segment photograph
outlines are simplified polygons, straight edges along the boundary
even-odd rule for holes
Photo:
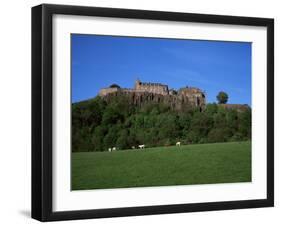
[[[169,186],[229,183],[252,183],[251,153],[251,140],[252,46],[252,42],[246,42],[140,37],[117,36],[73,33],[71,37],[71,190],[111,189],[162,186]]]
[[[274,207],[274,31],[274,18],[250,15],[215,11],[209,14],[198,12],[171,11],[167,8],[156,10],[132,8],[73,5],[42,4],[32,7],[31,89],[32,93],[31,124],[31,218],[41,221],[56,221],[198,212],[269,207]]]

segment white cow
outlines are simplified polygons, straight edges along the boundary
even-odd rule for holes
[[[113,150],[110,148],[108,148],[108,151],[111,152]]]
[[[176,146],[180,146],[181,144],[181,142],[176,142]]]
[[[135,146],[130,147],[133,149],[135,149]]]
[[[141,149],[144,149],[145,147],[144,143],[143,145],[139,145],[137,146]]]
[[[116,147],[114,147],[113,146],[112,151],[116,151]]]

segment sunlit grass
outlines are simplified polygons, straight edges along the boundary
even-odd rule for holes
[[[235,142],[207,144],[187,145],[178,147],[174,146],[170,147],[147,148],[143,150],[125,150],[113,152],[84,152],[72,153],[72,190],[89,189],[115,188],[154,186],[183,185],[194,184],[226,183],[237,182],[247,182],[251,181],[251,142],[247,142]]]

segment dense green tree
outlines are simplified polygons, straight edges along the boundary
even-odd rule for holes
[[[208,142],[224,142],[228,140],[232,135],[231,130],[228,128],[214,128],[209,132],[208,137]]]
[[[222,91],[218,93],[217,98],[219,104],[226,104],[228,100],[228,94]]]
[[[109,130],[108,132],[104,137],[103,142],[105,149],[110,148],[116,146],[116,142],[117,138],[116,134],[113,129]]]
[[[128,131],[125,129],[121,130],[118,134],[118,137],[116,141],[116,145],[119,149],[123,149],[128,148],[129,144],[128,139]]]
[[[219,105],[215,104],[207,104],[205,108],[201,109],[197,108],[185,108],[180,111],[171,109],[170,105],[162,103],[147,103],[141,106],[136,106],[131,104],[126,96],[119,95],[106,102],[98,97],[90,100],[72,104],[72,151],[107,151],[109,147],[116,147],[119,149],[125,149],[142,144],[144,144],[148,147],[171,145],[175,145],[176,141],[180,141],[184,144],[195,143],[220,142],[246,140],[251,139],[251,109],[245,110],[226,109]]]
[[[110,124],[115,124],[119,121],[122,121],[123,119],[123,115],[115,108],[108,106],[110,107],[107,107],[103,115],[102,119],[102,123],[105,124],[109,125]]]
[[[111,86],[110,84],[110,88],[120,88],[120,86],[116,84],[112,84]]]
[[[205,112],[196,112],[193,116],[191,124],[191,130],[195,131],[196,133],[197,135],[198,133],[199,138],[202,137],[206,137],[210,129],[212,128],[213,124],[213,119]]]
[[[245,111],[244,111],[239,114],[239,117],[238,132],[243,135],[242,136],[247,138],[250,139],[251,135],[251,110],[249,109]]]
[[[207,104],[206,107],[205,112],[210,115],[212,115],[216,113],[217,113],[218,109],[218,107],[216,103],[210,103],[212,104]]]

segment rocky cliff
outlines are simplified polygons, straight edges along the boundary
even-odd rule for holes
[[[145,104],[150,102],[155,103],[163,103],[169,105],[172,109],[179,110],[185,109],[187,108],[198,107],[202,110],[205,106],[205,97],[198,95],[189,96],[181,92],[178,93],[173,95],[163,95],[150,92],[125,92],[120,90],[116,92],[109,93],[101,97],[107,102],[111,101],[115,96],[125,96],[131,104],[135,105],[136,106],[142,106]]]
[[[169,105],[172,109],[181,110],[185,108],[192,107],[198,107],[202,110],[205,106],[206,102],[205,93],[198,88],[194,87],[186,87],[182,88],[177,91],[173,89],[169,89],[168,85],[157,83],[150,83],[142,82],[136,79],[134,88],[122,88],[116,84],[109,86],[111,87],[103,88],[99,91],[99,96],[108,102],[115,96],[126,96],[131,104],[138,106],[141,106],[146,103],[150,102],[159,103],[163,103]]]

